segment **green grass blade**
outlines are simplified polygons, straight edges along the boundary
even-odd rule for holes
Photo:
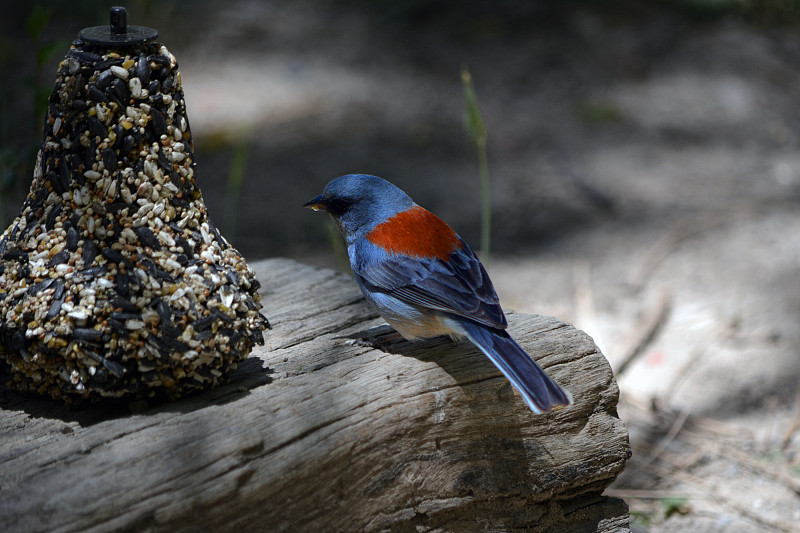
[[[466,128],[470,138],[476,149],[478,159],[481,190],[481,234],[480,251],[483,261],[488,268],[490,255],[491,235],[491,204],[490,181],[486,146],[487,136],[487,129],[482,117],[470,72],[465,66],[461,72],[462,81],[465,99],[465,118]]]

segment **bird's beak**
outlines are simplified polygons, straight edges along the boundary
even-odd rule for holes
[[[322,200],[322,195],[318,195],[318,196],[307,202],[302,206],[308,208],[309,208],[315,211],[326,211],[326,206]]]

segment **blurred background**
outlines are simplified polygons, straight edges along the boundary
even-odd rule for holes
[[[608,492],[629,502],[635,531],[800,531],[800,105],[800,2],[796,0],[571,0],[503,0],[491,2],[446,0],[142,1],[127,2],[129,24],[154,27],[179,62],[198,164],[198,180],[211,216],[229,241],[251,260],[282,255],[331,268],[344,268],[339,242],[325,218],[300,208],[334,176],[356,171],[381,175],[404,189],[420,204],[442,216],[476,249],[481,247],[481,169],[461,73],[469,70],[485,130],[493,220],[488,269],[507,309],[558,316],[591,334],[616,371],[621,390],[620,415],[630,428],[633,456],[625,473]],[[0,23],[0,220],[4,228],[15,217],[30,184],[48,97],[58,64],[81,27],[107,24],[110,2],[75,0],[31,3],[3,1]]]

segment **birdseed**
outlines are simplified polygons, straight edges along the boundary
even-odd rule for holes
[[[270,326],[260,311],[259,283],[239,252],[229,245],[210,220],[196,181],[197,169],[177,62],[162,44],[152,43],[116,49],[94,46],[77,40],[59,66],[30,191],[18,216],[0,238],[0,356],[10,369],[9,387],[63,399],[117,397],[174,399],[188,392],[218,385],[246,358],[254,344],[263,344],[262,331]]]

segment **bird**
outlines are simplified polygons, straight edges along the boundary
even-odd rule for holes
[[[364,174],[348,174],[334,179],[325,185],[322,193],[305,203],[304,207],[328,213],[345,240],[352,273],[365,298],[375,306],[383,319],[408,341],[447,335],[456,339],[465,337],[486,355],[520,394],[531,411],[538,414],[572,404],[572,395],[549,377],[544,371],[507,332],[508,323],[492,283],[483,265],[468,244],[442,219],[414,202],[408,194],[390,182],[376,176]]]

